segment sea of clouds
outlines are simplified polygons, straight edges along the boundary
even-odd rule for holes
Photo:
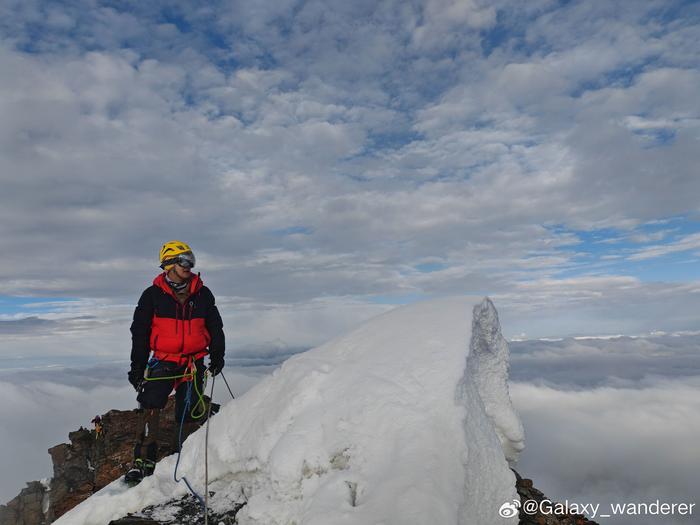
[[[692,502],[700,485],[700,451],[695,440],[700,431],[700,335],[662,335],[635,337],[511,341],[511,397],[524,422],[527,446],[516,468],[552,499],[582,503],[599,503],[602,509],[613,503],[642,502]],[[61,365],[20,370],[6,368],[0,371],[0,416],[5,424],[0,431],[0,462],[7,466],[0,475],[0,502],[14,498],[26,481],[51,476],[51,465],[46,449],[67,439],[67,432],[88,424],[94,415],[113,409],[135,408],[134,392],[125,379],[127,360],[80,366]],[[292,354],[303,350],[275,345],[230,353],[226,376],[236,396],[243,393]],[[616,523],[658,523],[656,516],[617,518]],[[220,380],[214,398],[223,402],[231,397]],[[664,523],[689,523],[688,518],[679,516]]]

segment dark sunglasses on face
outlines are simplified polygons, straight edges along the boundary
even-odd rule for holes
[[[167,261],[163,263],[163,267],[164,266],[172,264],[176,264],[186,269],[190,269],[194,267],[196,261],[194,255],[188,253],[186,254],[181,254],[174,258]]]
[[[195,258],[193,254],[182,254],[177,257],[177,264],[184,268],[189,269],[193,268],[195,265]]]

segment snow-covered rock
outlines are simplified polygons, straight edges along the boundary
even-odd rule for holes
[[[496,311],[489,300],[459,297],[426,302],[398,308],[371,320],[352,332],[292,358],[241,397],[225,405],[211,421],[209,440],[209,474],[212,508],[220,512],[246,501],[236,518],[241,525],[437,524],[492,525],[517,523],[517,518],[503,518],[497,513],[502,504],[518,498],[514,476],[508,465],[523,447],[523,429],[510,401],[507,388],[508,348],[500,332]],[[117,480],[60,518],[55,524],[105,524],[126,514],[185,495],[188,488],[173,481],[174,455],[159,462],[155,474],[130,490]],[[185,442],[178,470],[200,494],[204,491],[204,432],[202,428]]]

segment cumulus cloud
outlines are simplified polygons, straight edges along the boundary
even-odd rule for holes
[[[129,7],[61,5],[22,2],[3,11],[4,40],[0,44],[2,111],[0,142],[5,163],[0,224],[6,244],[6,293],[80,296],[120,302],[135,295],[151,275],[156,249],[165,239],[183,237],[196,246],[203,268],[220,295],[261,303],[311,304],[322,296],[362,298],[372,295],[507,291],[527,280],[540,284],[566,270],[582,271],[571,248],[576,236],[551,225],[585,229],[608,227],[626,231],[647,221],[697,212],[696,135],[697,73],[687,46],[697,32],[692,8],[685,6],[683,19],[666,20],[653,1],[640,8],[582,4],[433,1],[408,5],[403,2],[333,4],[312,1],[251,7],[233,1],[201,6],[184,3],[166,9],[157,2]],[[415,270],[436,257],[444,272]],[[527,267],[527,274],[514,275],[506,269]]]

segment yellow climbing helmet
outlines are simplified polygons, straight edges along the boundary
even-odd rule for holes
[[[167,271],[171,269],[178,260],[179,256],[184,254],[190,257],[187,257],[191,264],[190,266],[194,266],[194,255],[189,245],[181,241],[175,240],[164,243],[161,249],[159,258],[161,264],[160,267]]]

